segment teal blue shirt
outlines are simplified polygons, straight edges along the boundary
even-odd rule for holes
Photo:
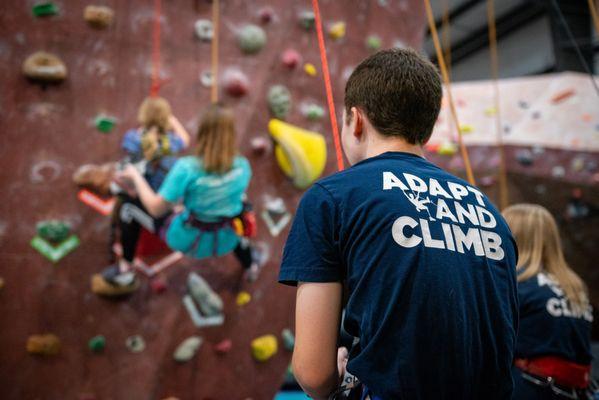
[[[195,156],[187,156],[178,160],[169,172],[160,188],[159,193],[166,201],[173,203],[182,201],[186,210],[173,218],[166,234],[166,240],[169,247],[195,258],[206,258],[214,255],[223,255],[231,251],[237,246],[239,239],[232,228],[226,227],[218,231],[216,254],[214,252],[215,233],[203,232],[194,252],[192,248],[198,237],[199,230],[185,224],[190,212],[200,220],[206,222],[215,221],[222,217],[234,217],[241,213],[243,206],[243,196],[248,186],[251,176],[251,168],[247,159],[241,156],[235,157],[231,170],[223,174],[209,173],[204,169],[202,159]]]

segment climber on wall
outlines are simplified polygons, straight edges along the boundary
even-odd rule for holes
[[[284,251],[279,278],[282,283],[296,285],[296,338],[292,366],[298,382],[313,399],[327,399],[343,392],[352,384],[352,399],[509,399],[512,392],[511,368],[516,337],[517,319],[516,247],[506,223],[485,195],[476,188],[442,170],[423,157],[423,146],[430,137],[441,106],[442,87],[439,75],[434,66],[413,50],[392,49],[379,52],[362,61],[353,72],[346,85],[341,141],[351,168],[316,182],[302,197]],[[354,339],[351,349],[337,348],[344,286],[349,294],[342,326]]]
[[[236,143],[233,112],[218,103],[209,107],[202,120],[197,135],[197,155],[183,157],[177,161],[169,172],[158,190],[147,181],[135,166],[129,164],[117,175],[118,179],[131,185],[137,196],[140,208],[151,215],[149,223],[166,242],[170,248],[197,259],[223,255],[233,251],[244,269],[248,280],[256,280],[260,265],[252,259],[252,249],[244,236],[251,236],[255,229],[244,208],[243,199],[251,177],[251,168],[247,159],[239,155]],[[123,230],[122,234],[130,247],[119,264],[105,270],[103,276],[111,284],[123,287],[133,285],[136,279],[132,264],[138,231]],[[174,212],[174,207],[181,202],[183,211]]]
[[[190,142],[190,135],[173,114],[169,102],[162,97],[147,97],[140,106],[138,113],[139,127],[127,131],[122,142],[122,148],[126,154],[123,164],[133,164],[153,190],[157,190],[176,161],[175,155],[188,147]],[[118,193],[119,201],[114,213],[114,224],[117,228],[123,250],[123,256],[117,264],[106,269],[103,273],[104,278],[111,284],[117,278],[120,270],[127,270],[134,258],[137,244],[142,226],[154,233],[152,220],[141,203],[132,187],[116,175],[112,190]]]
[[[513,400],[543,399],[584,399],[584,389],[588,387],[591,362],[591,327],[593,319],[592,308],[589,303],[587,289],[583,281],[568,265],[563,256],[559,234],[555,220],[545,208],[531,204],[519,204],[507,208],[503,213],[515,237],[519,249],[518,272],[518,287],[520,318],[514,365],[512,372],[515,384]]]

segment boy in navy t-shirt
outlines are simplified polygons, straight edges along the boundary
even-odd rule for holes
[[[442,89],[438,73],[434,66],[412,50],[395,49],[378,52],[362,62],[351,75],[346,85],[342,135],[344,151],[353,167],[316,182],[303,196],[286,244],[279,278],[282,283],[297,285],[296,316],[296,343],[293,358],[294,375],[306,392],[316,399],[326,399],[340,386],[340,378],[347,370],[361,382],[362,398],[385,399],[510,399],[513,386],[510,371],[513,359],[518,317],[516,274],[517,249],[505,221],[483,193],[476,188],[444,171],[423,158],[422,146],[429,139],[440,109]],[[344,286],[348,293],[343,327],[355,340],[348,357],[345,349],[337,349]]]

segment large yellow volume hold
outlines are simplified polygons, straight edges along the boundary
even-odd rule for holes
[[[276,142],[275,151],[275,156],[280,167],[286,175],[290,177],[297,188],[304,189],[308,187],[316,180],[320,177],[325,167],[327,154],[325,138],[322,135],[316,132],[306,130],[277,119],[271,119],[268,126],[270,134]]]
[[[274,335],[270,334],[259,337],[255,339],[251,342],[251,346],[252,354],[255,360],[261,362],[267,361],[269,359],[277,353],[278,347],[277,339]]]

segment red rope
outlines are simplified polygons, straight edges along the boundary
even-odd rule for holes
[[[323,32],[318,0],[312,0],[312,2],[315,18],[315,22],[318,38],[320,56],[322,65],[327,99],[332,130],[334,141],[338,170],[340,171],[344,169],[344,165],[338,127],[337,122],[329,71]]]
[[[160,23],[161,17],[161,0],[154,0],[154,15],[152,39],[152,70],[151,81],[150,96],[154,97],[158,96],[159,90],[161,85],[160,76],[160,41],[161,27]]]

